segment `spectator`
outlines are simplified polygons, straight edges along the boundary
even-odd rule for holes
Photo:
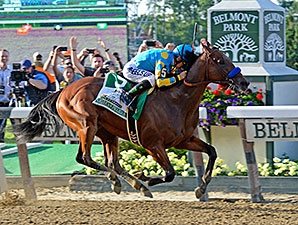
[[[64,88],[68,85],[72,83],[77,80],[81,79],[82,77],[81,75],[75,74],[74,68],[70,65],[66,66],[68,67],[65,67],[61,77],[60,80],[58,80],[60,84],[60,88]]]
[[[147,41],[149,40],[144,40],[140,46],[139,47],[137,54],[138,54],[148,49],[149,46],[147,46]],[[156,40],[152,40],[155,42],[155,46],[152,46],[153,48],[162,49],[164,48],[162,44],[160,44],[162,43]]]
[[[99,44],[103,47],[106,54],[106,55],[107,60],[111,60],[115,63],[113,64],[116,64],[116,62],[112,54],[111,53],[110,49],[108,48],[107,47],[103,40],[99,37],[98,40],[98,44]]]
[[[12,70],[11,66],[8,65],[9,57],[9,53],[8,51],[4,49],[0,49],[0,107],[5,107],[9,106],[10,98],[12,97],[10,92],[11,90],[10,86],[8,86],[9,79],[11,75]],[[0,142],[4,142],[4,128],[6,124],[6,120],[2,119],[0,119],[1,128],[2,128],[0,132]]]
[[[115,57],[118,64],[118,69],[116,70],[121,71],[123,70],[123,64],[121,60],[118,52],[114,52],[113,55]]]
[[[43,67],[44,65],[42,61],[42,56],[39,52],[35,52],[33,55],[33,59],[34,65],[39,67]]]
[[[85,62],[88,56],[90,56],[90,63],[92,60],[92,56],[97,54],[102,55],[100,51],[98,49],[92,48],[93,49],[87,48],[83,48],[85,49],[82,49],[80,53],[77,56],[80,62],[84,67],[85,63]]]
[[[55,91],[55,87],[51,84],[48,78],[45,73],[42,72],[34,69],[30,60],[26,59],[21,62],[21,68],[25,71],[28,78],[28,86],[25,87],[26,92],[27,91],[29,99],[31,103],[31,104],[35,105],[44,98],[48,95],[49,91]]]
[[[99,78],[103,79],[105,78],[105,74],[110,73],[108,72],[116,73],[116,68],[114,62],[111,60],[107,60],[103,63],[103,67],[99,70],[96,71],[93,76]]]
[[[55,76],[59,83],[61,89],[61,82],[64,81],[65,81],[64,78],[63,73],[65,68],[69,66],[73,67],[70,56],[70,51],[62,52],[60,50],[61,46],[58,46],[54,51],[52,62],[52,65]],[[82,78],[82,76],[78,73],[75,72],[75,77]],[[61,66],[58,66],[58,58],[61,58]]]
[[[175,47],[175,44],[173,43],[167,43],[165,47],[165,49],[170,51],[174,51]]]
[[[51,84],[51,85],[55,87],[55,91],[56,89],[56,85],[57,81],[54,75],[51,74],[45,70],[44,69],[44,65],[42,61],[42,56],[39,52],[35,52],[33,55],[34,62],[33,66],[35,70],[40,71],[44,73],[45,73],[49,80]]]
[[[92,55],[91,60],[91,68],[87,67],[84,67],[80,62],[77,56],[76,52],[78,44],[77,39],[77,37],[71,37],[70,42],[71,52],[71,56],[72,62],[74,66],[81,75],[86,76],[94,76],[95,72],[98,76],[100,70],[103,66],[104,59],[103,56],[98,54]],[[109,51],[103,43],[101,40],[101,44],[106,48],[105,51],[108,54],[106,55],[110,55]]]

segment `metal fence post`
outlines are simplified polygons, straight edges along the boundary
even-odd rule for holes
[[[8,187],[7,182],[5,175],[5,170],[3,162],[3,160],[2,155],[0,150],[0,193],[6,192],[8,191]]]
[[[17,140],[17,143],[18,153],[20,168],[23,181],[25,196],[28,199],[34,200],[37,199],[36,193],[35,191],[34,184],[32,179],[29,165],[28,152],[26,144],[19,144]],[[21,123],[21,119],[15,119],[15,122],[16,124]]]
[[[257,165],[254,151],[253,146],[254,146],[254,142],[247,142],[247,139],[245,125],[245,119],[239,119],[239,122],[242,140],[246,160],[247,164],[248,172],[249,184],[252,202],[260,202],[264,200],[264,199],[261,193],[261,187],[259,179],[259,174]]]

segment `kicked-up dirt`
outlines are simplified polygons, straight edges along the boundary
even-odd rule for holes
[[[185,200],[182,200],[184,193],[177,193],[178,200],[175,200],[175,192],[163,195],[158,199],[171,198],[168,200],[147,200],[141,197],[139,199],[130,194],[123,197],[119,196],[119,200],[110,200],[105,193],[90,194],[92,200],[87,198],[87,193],[69,193],[65,191],[63,196],[63,190],[45,192],[36,192],[40,196],[37,201],[27,201],[21,198],[15,198],[11,201],[0,201],[0,224],[98,224],[102,225],[121,224],[133,224],[140,225],[145,224],[168,225],[175,224],[179,225],[186,224],[253,224],[257,225],[262,224],[298,224],[298,200],[296,196],[281,200],[276,201],[272,200],[261,203],[251,203],[249,199],[245,198],[241,198],[233,199],[229,198],[219,199],[210,199],[210,202],[201,202],[189,199],[188,193],[185,193]],[[107,193],[111,196],[118,196],[112,193]],[[58,197],[59,193],[62,198]]]

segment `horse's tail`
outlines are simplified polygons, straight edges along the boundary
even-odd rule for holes
[[[57,130],[62,126],[62,121],[57,111],[56,106],[57,99],[60,94],[62,90],[60,90],[48,96],[41,101],[33,108],[28,117],[24,122],[15,125],[13,129],[16,135],[18,143],[26,143],[32,140],[36,136],[41,135],[45,128],[47,121],[54,121]]]

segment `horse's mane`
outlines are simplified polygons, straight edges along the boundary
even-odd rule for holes
[[[192,66],[203,53],[201,53],[198,55],[194,54],[196,53],[190,52],[186,52],[186,55],[187,63],[184,69],[187,71],[189,71]]]

